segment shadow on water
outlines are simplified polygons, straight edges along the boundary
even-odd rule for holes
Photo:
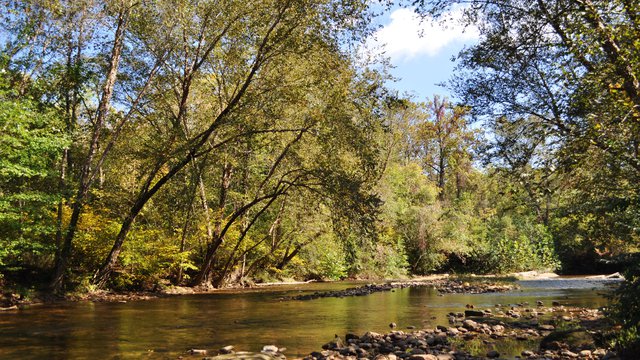
[[[0,358],[86,359],[176,358],[191,348],[215,350],[227,345],[234,345],[236,349],[259,351],[263,345],[272,344],[287,348],[287,357],[301,357],[318,348],[337,334],[343,336],[348,332],[362,334],[367,331],[386,332],[391,321],[397,323],[400,330],[410,326],[421,328],[447,323],[447,313],[464,311],[465,304],[473,304],[477,308],[491,308],[496,304],[514,304],[541,300],[550,305],[553,300],[568,305],[598,307],[606,305],[605,293],[612,280],[558,279],[541,281],[522,281],[520,290],[496,294],[448,294],[441,297],[432,289],[426,287],[397,289],[392,292],[381,292],[366,296],[339,298],[324,298],[308,301],[281,301],[282,297],[316,291],[345,289],[354,283],[333,283],[280,286],[245,292],[223,292],[200,295],[191,295],[128,303],[74,303],[36,307],[13,313],[0,313]],[[532,345],[507,341],[494,345],[500,352],[517,354],[523,348]]]

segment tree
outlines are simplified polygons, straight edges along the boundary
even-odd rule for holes
[[[0,244],[0,269],[18,269],[31,265],[41,267],[49,261],[48,255],[55,244],[50,234],[55,225],[50,215],[50,209],[59,199],[61,195],[57,188],[56,169],[59,165],[60,155],[69,144],[69,139],[63,131],[64,125],[61,115],[56,109],[41,103],[33,93],[37,94],[37,89],[33,88],[33,84],[24,85],[19,94],[16,85],[24,81],[21,74],[7,69],[5,64],[0,64],[0,143]]]
[[[58,186],[65,195],[58,205],[56,265],[50,287],[56,292],[61,290],[72,254],[73,242],[83,210],[89,199],[93,185],[99,179],[103,164],[123,127],[130,119],[147,87],[139,86],[140,93],[118,98],[120,108],[125,109],[115,121],[113,117],[112,100],[116,86],[122,54],[125,47],[127,28],[136,4],[126,0],[114,0],[103,4],[89,0],[76,2],[15,1],[2,10],[4,21],[3,31],[8,42],[4,52],[9,57],[9,67],[27,74],[18,88],[23,89],[26,80],[31,78],[44,84],[39,95],[44,102],[63,110],[67,135],[74,138],[74,146],[63,152]],[[65,229],[62,219],[64,208],[67,204],[73,210]],[[155,70],[136,78],[144,83],[145,76],[152,77]],[[103,34],[111,34],[111,41],[101,43]],[[92,85],[96,87],[93,92],[89,90]]]
[[[459,72],[449,84],[476,118],[485,120],[488,126],[496,131],[505,150],[496,153],[520,169],[521,176],[528,172],[541,185],[530,189],[537,212],[542,213],[542,199],[560,184],[551,179],[562,172],[566,185],[571,177],[585,171],[602,174],[589,177],[593,180],[605,178],[607,183],[639,184],[640,174],[638,143],[640,133],[638,111],[638,50],[634,43],[638,37],[637,16],[638,3],[632,1],[595,1],[571,0],[526,2],[516,1],[474,1],[466,8],[467,20],[479,22],[482,40],[459,54]],[[443,1],[421,2],[421,10],[439,14]],[[620,203],[615,192],[607,191],[610,196],[600,197],[602,207]],[[637,199],[640,188],[630,184],[630,198]],[[581,182],[576,189],[581,191],[600,184]],[[520,159],[513,157],[518,150],[524,156]],[[538,216],[548,222],[548,216]],[[530,142],[523,147],[526,138]]]
[[[565,161],[572,161],[569,154],[592,146],[619,159],[631,171],[637,173],[640,168],[637,156],[638,115],[635,109],[638,105],[637,48],[633,44],[638,34],[636,25],[637,4],[632,1],[594,1],[573,0],[548,2],[494,1],[474,1],[466,9],[468,22],[477,21],[483,38],[480,43],[465,50],[460,55],[459,75],[452,80],[450,86],[473,111],[474,115],[486,117],[490,121],[500,119],[511,121],[536,115],[550,138],[555,138],[558,145],[573,149],[562,154],[568,157]],[[421,10],[438,13],[457,2],[423,1]]]
[[[430,119],[419,125],[418,138],[422,148],[422,157],[428,172],[433,174],[440,191],[438,196],[441,201],[445,199],[445,190],[447,174],[449,173],[456,179],[456,196],[460,197],[464,173],[470,169],[471,149],[474,144],[475,133],[467,128],[467,124],[465,119],[466,109],[451,106],[446,98],[441,100],[437,95],[426,106]]]
[[[337,49],[335,32],[342,28],[328,27],[326,21],[345,24],[345,17],[351,18],[366,8],[358,2],[346,3],[332,9],[316,2],[264,2],[250,6],[245,3],[231,3],[223,10],[215,3],[185,6],[180,13],[177,34],[173,40],[181,50],[168,59],[168,72],[165,76],[174,80],[177,86],[170,85],[175,98],[167,98],[164,92],[153,93],[165,102],[148,102],[146,111],[167,130],[166,137],[160,139],[158,150],[141,186],[116,238],[110,253],[94,278],[94,283],[103,287],[113,270],[125,239],[136,217],[153,196],[190,163],[208,153],[214,153],[233,139],[256,132],[282,132],[277,129],[234,129],[238,121],[260,107],[260,102],[282,87],[290,86],[286,76],[274,77],[276,69],[282,71],[290,54],[309,55],[319,48]],[[236,210],[231,217],[233,221],[252,207],[281,195],[298,179],[306,178],[304,173],[288,178],[280,178],[276,183],[272,193],[260,192],[250,201]],[[207,271],[209,263],[231,222],[227,222],[220,234],[215,234],[207,252],[203,273]],[[156,30],[164,20],[176,18],[175,9],[161,9],[148,18],[157,20]],[[192,136],[181,139],[186,124],[193,123],[197,127],[191,130]],[[217,99],[216,103],[199,103],[197,95]],[[299,137],[309,129],[302,126]],[[270,180],[273,174],[271,170],[265,179]],[[277,167],[280,161],[276,159],[272,167]],[[201,282],[203,274],[196,279]]]

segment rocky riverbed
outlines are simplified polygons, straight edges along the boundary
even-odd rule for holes
[[[379,284],[369,284],[337,291],[315,292],[311,294],[304,294],[286,298],[282,300],[311,300],[320,298],[333,297],[364,296],[372,293],[412,287],[431,287],[436,289],[440,294],[459,293],[475,294],[501,292],[510,291],[519,287],[513,283],[504,283],[485,281],[466,282],[461,280],[447,279],[433,279],[435,280],[417,281],[394,282]]]
[[[467,316],[479,314],[470,311],[451,313],[448,326],[442,325],[433,328],[407,331],[397,330],[384,334],[369,332],[361,336],[354,334],[346,334],[344,338],[337,337],[323,346],[323,350],[312,352],[305,360],[345,359],[364,358],[380,360],[438,360],[453,359],[458,360],[500,358],[502,354],[492,348],[495,343],[505,339],[522,341],[539,340],[540,347],[523,351],[519,356],[526,359],[616,359],[616,354],[612,351],[598,346],[598,339],[602,337],[602,332],[609,326],[600,310],[567,307],[558,304],[552,307],[546,307],[541,302],[530,308],[525,304],[508,307],[497,304],[496,309],[485,309],[481,311],[482,316]],[[486,354],[471,354],[464,344],[471,341],[480,342],[486,345]]]
[[[614,351],[605,348],[602,344],[603,335],[611,326],[600,310],[564,306],[558,303],[547,304],[540,301],[535,304],[518,304],[506,306],[497,303],[493,309],[467,310],[449,314],[449,324],[417,330],[412,327],[401,331],[395,323],[390,324],[392,331],[385,333],[368,332],[361,335],[350,333],[343,336],[338,336],[304,358],[304,360],[350,360],[363,359],[386,360],[472,360],[504,358],[494,347],[498,342],[507,340],[541,344],[537,347],[523,351],[516,357],[524,359],[588,359],[611,360],[618,359]],[[218,355],[207,359],[223,360],[228,359],[285,359],[286,349],[279,349],[275,346],[265,346],[261,353],[234,352],[232,347],[227,347],[220,350]],[[480,354],[477,348],[472,352],[467,345],[472,343],[481,344],[484,349]]]

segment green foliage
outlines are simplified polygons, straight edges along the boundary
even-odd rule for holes
[[[347,277],[348,264],[346,263],[345,256],[338,244],[330,237],[322,237],[317,241],[309,245],[301,255],[303,259],[307,273],[305,277],[310,279],[339,280]]]
[[[620,330],[614,330],[610,336],[610,345],[616,348],[624,358],[631,357],[640,351],[640,265],[638,265],[638,255],[636,252],[631,258],[631,264],[624,273],[625,280],[619,288],[614,292],[611,306],[609,309],[609,314],[616,323],[621,325]]]
[[[559,265],[555,254],[552,236],[543,224],[537,224],[528,217],[519,217],[513,218],[507,214],[502,216],[496,216],[489,220],[484,241],[484,245],[476,250],[474,261],[478,264],[480,272],[489,273],[503,273],[533,270],[553,270]]]
[[[639,353],[640,349],[640,330],[638,325],[625,328],[615,333],[615,334],[611,340],[611,346],[617,349],[620,354],[623,358],[627,358],[631,359]]]
[[[617,335],[615,345],[621,349],[625,349],[631,353],[635,350],[640,350],[640,266],[637,262],[638,257],[635,253],[634,263],[624,273],[625,280],[614,294],[614,301],[611,310],[611,315],[618,323],[622,325],[622,329]]]
[[[176,269],[181,268],[185,270],[196,269],[190,261],[190,252],[180,252],[175,240],[158,230],[138,229],[132,232],[131,240],[126,243],[120,258],[120,265],[117,270],[117,274],[113,278],[111,286],[116,289],[125,290],[139,289],[150,290],[155,290],[162,279],[168,279]]]
[[[0,67],[0,266],[10,266],[15,268],[41,257],[47,257],[53,253],[53,236],[55,232],[55,221],[52,207],[61,198],[57,187],[56,168],[64,147],[68,146],[68,139],[62,132],[63,125],[55,109],[46,106],[29,97],[19,97],[11,84],[10,74],[4,67]]]
[[[87,207],[78,225],[78,235],[75,247],[76,255],[73,260],[75,266],[79,268],[88,269],[96,268],[110,249],[109,242],[117,233],[119,229],[119,222],[106,214],[103,209],[95,209]],[[67,224],[71,215],[71,209],[64,207],[63,212],[63,223]]]
[[[396,250],[399,259],[393,262],[400,266],[399,270],[409,264],[414,272],[432,270],[435,261],[426,254],[437,252],[435,243],[439,240],[433,236],[433,212],[438,191],[436,186],[423,174],[420,166],[414,162],[404,165],[393,163],[388,166],[379,186],[383,202],[380,227],[378,231],[381,238],[381,243],[396,244],[391,250],[397,249],[399,244],[407,250]],[[405,251],[408,257],[403,261]]]

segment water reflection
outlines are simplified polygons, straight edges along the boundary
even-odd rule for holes
[[[363,333],[367,331],[386,332],[390,322],[395,322],[401,330],[407,326],[428,327],[447,323],[447,313],[463,311],[466,304],[473,304],[479,308],[490,308],[497,304],[513,304],[541,300],[549,304],[554,300],[570,305],[597,307],[606,305],[606,299],[601,295],[609,281],[591,281],[575,280],[534,281],[522,282],[522,290],[498,294],[454,294],[440,296],[431,288],[409,288],[359,297],[325,298],[309,301],[281,301],[282,297],[320,290],[336,290],[354,285],[346,283],[285,286],[239,293],[225,292],[203,295],[193,295],[139,302],[106,304],[82,303],[37,307],[15,313],[0,313],[0,358],[35,358],[66,359],[105,358],[124,359],[145,357],[154,359],[175,358],[191,347],[214,350],[226,345],[233,345],[238,349],[257,351],[264,345],[271,344],[287,347],[286,355],[290,357],[302,356],[318,348],[336,334],[343,335],[347,332]],[[507,343],[496,344],[498,351],[514,353],[527,344],[511,344]]]

